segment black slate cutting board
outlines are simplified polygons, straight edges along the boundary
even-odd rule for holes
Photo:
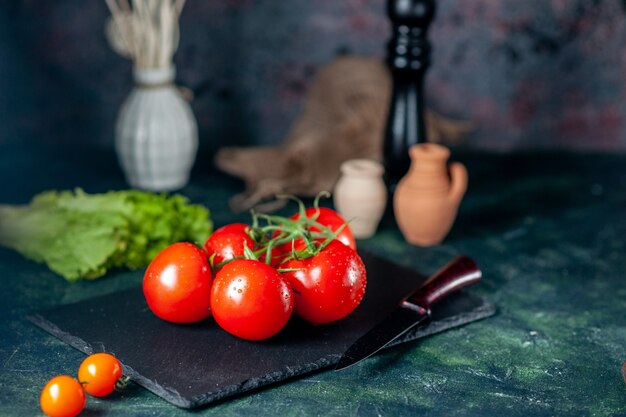
[[[57,308],[28,317],[33,323],[81,351],[88,354],[97,351],[111,352],[119,358],[124,367],[124,373],[140,385],[179,407],[192,408],[208,404],[217,400],[334,365],[349,346],[398,305],[398,301],[419,287],[426,277],[365,252],[360,252],[368,273],[367,292],[361,304],[347,319],[327,325],[313,326],[295,317],[277,336],[263,342],[247,342],[222,331],[211,318],[193,325],[178,325],[161,321],[149,311],[140,288],[108,295]],[[431,321],[414,329],[394,344],[416,339],[492,315],[496,309],[482,298],[461,291],[436,306]]]

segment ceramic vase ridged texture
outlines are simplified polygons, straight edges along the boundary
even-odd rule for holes
[[[190,106],[173,83],[175,72],[174,67],[162,69],[134,69],[134,77],[137,84],[121,108],[116,127],[116,149],[119,160],[128,182],[132,187],[161,192],[176,190],[186,186],[196,156],[198,144],[197,124]]]
[[[339,213],[347,220],[353,233],[356,238],[368,238],[374,234],[383,215],[387,200],[387,190],[383,178],[384,168],[379,162],[365,159],[352,159],[343,163],[341,167],[341,175],[334,189],[334,204]]]
[[[394,195],[394,212],[398,225],[406,240],[412,244],[422,246],[430,246],[440,243],[449,232],[455,220],[459,206],[467,188],[467,171],[461,163],[456,162],[448,165],[450,151],[445,146],[428,143],[415,145],[410,148],[411,165],[409,171],[399,182]]]

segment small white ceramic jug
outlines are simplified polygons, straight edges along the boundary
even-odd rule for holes
[[[387,190],[382,177],[384,172],[383,165],[376,161],[365,159],[351,159],[343,163],[341,167],[341,176],[334,189],[334,204],[340,214],[347,220],[355,237],[360,238],[367,238],[372,236],[375,232],[384,212],[387,200]]]
[[[142,69],[135,69],[133,73],[136,86],[122,106],[116,125],[116,149],[120,163],[125,173],[128,182],[133,187],[154,191],[170,191],[182,188],[188,182],[189,174],[195,159],[198,145],[197,124],[189,104],[181,95],[178,89],[174,84],[175,68],[171,66],[166,68]]]

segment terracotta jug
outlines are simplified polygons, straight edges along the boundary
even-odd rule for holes
[[[399,182],[394,195],[394,211],[397,222],[405,238],[409,243],[421,246],[428,246],[440,243],[448,233],[455,219],[458,207],[467,188],[467,172],[464,166],[460,163],[447,164],[450,154],[450,150],[441,145],[430,143],[416,144],[410,148],[411,165],[409,171]]]

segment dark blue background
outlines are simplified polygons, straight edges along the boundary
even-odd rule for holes
[[[439,0],[437,15],[430,32],[434,48],[434,63],[427,77],[428,104],[447,116],[473,120],[479,127],[468,139],[468,146],[504,150],[529,147],[616,149],[626,148],[626,106],[622,105],[626,83],[626,38],[624,4],[619,0]],[[382,57],[389,30],[383,0],[294,0],[286,1],[222,0],[188,0],[182,15],[182,42],[176,57],[179,82],[196,90],[194,110],[199,122],[203,150],[210,152],[225,144],[280,143],[299,109],[315,70],[342,50]],[[63,0],[1,0],[0,5],[0,145],[16,141],[51,142],[59,144],[90,143],[112,148],[114,123],[118,109],[131,88],[131,64],[108,49],[102,30],[108,13],[104,1]]]

